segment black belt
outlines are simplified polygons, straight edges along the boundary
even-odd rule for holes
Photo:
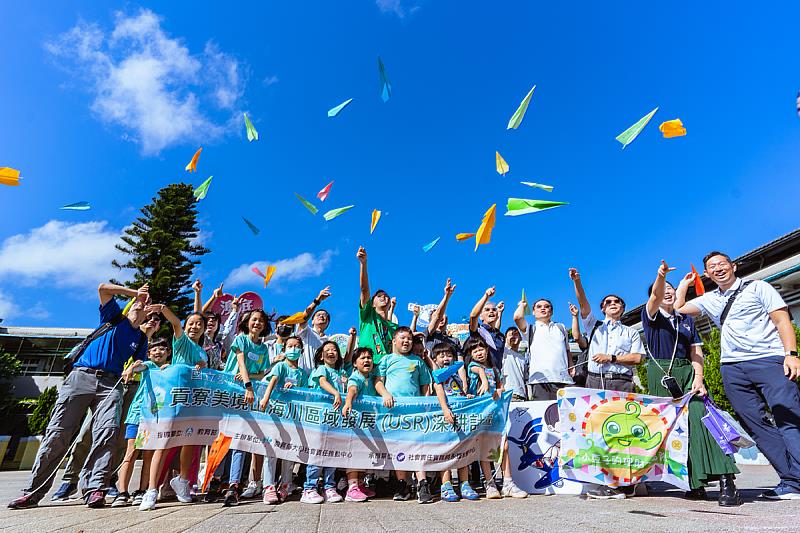
[[[626,374],[610,372],[599,373],[589,372],[588,375],[592,377],[598,378],[602,377],[604,379],[617,380],[632,381],[632,374]]]
[[[99,379],[106,377],[110,377],[118,380],[120,376],[116,374],[100,369],[93,369],[85,367],[76,367],[73,369],[83,372],[95,375]]]

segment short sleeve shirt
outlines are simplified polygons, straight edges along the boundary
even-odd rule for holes
[[[310,382],[311,388],[321,388],[319,382],[321,377],[325,377],[329,384],[336,388],[341,393],[345,393],[345,386],[348,376],[341,371],[321,363],[310,375]]]
[[[447,396],[464,396],[467,392],[458,374],[453,374],[455,375],[451,376],[441,384]]]
[[[102,370],[117,375],[121,375],[125,362],[132,357],[137,360],[145,360],[147,352],[147,341],[143,333],[132,325],[129,320],[123,319],[120,323],[90,343],[76,362],[74,366]],[[108,302],[100,307],[100,324],[108,323],[121,314],[121,310],[115,299],[111,298]]]
[[[303,369],[290,367],[286,361],[280,361],[271,370],[266,379],[270,381],[272,377],[278,377],[275,389],[283,389],[287,383],[291,383],[293,387],[305,387],[308,382],[308,375]]]
[[[589,348],[588,371],[593,373],[610,372],[621,374],[632,374],[631,367],[620,363],[596,363],[590,358],[596,354],[621,355],[631,353],[645,354],[645,350],[639,333],[635,329],[625,325],[618,321],[612,321],[606,318],[595,330]],[[592,311],[588,316],[583,319],[584,330],[590,333],[594,328],[597,321]]]
[[[269,351],[268,343],[262,342],[257,344],[252,341],[248,335],[244,334],[239,334],[233,341],[224,371],[229,374],[235,374],[239,372],[237,352],[244,354],[245,364],[248,374],[256,374],[265,372],[270,368]]]
[[[205,350],[199,345],[193,341],[184,333],[177,339],[173,337],[172,344],[172,364],[196,365],[202,362],[207,362],[207,358]]]
[[[529,383],[541,383],[573,384],[572,379],[569,374],[568,348],[566,328],[561,324],[552,321],[547,323],[537,320],[533,323],[528,325],[527,333],[529,365],[528,371]]]
[[[754,280],[737,295],[721,330],[721,363],[729,363],[745,361],[774,356],[785,356],[785,349],[778,333],[777,328],[769,317],[769,313],[787,307],[780,295],[770,284],[761,280]],[[739,278],[724,294],[718,288],[694,299],[689,302],[710,318],[720,328],[719,319],[729,299],[743,282]]]
[[[443,333],[437,330],[431,333],[426,336],[425,346],[429,354],[433,354],[433,348],[438,344],[443,343],[451,345],[455,350],[457,357],[462,358],[463,354],[460,344],[456,338]]]
[[[481,338],[487,343],[492,360],[495,367],[502,370],[503,359],[505,343],[505,337],[500,330],[489,326],[485,323],[481,323],[475,332],[471,333],[471,336],[477,336]]]
[[[351,387],[355,386],[357,390],[356,396],[358,397],[363,395],[368,396],[378,396],[374,386],[374,378],[371,376],[365,376],[358,371],[354,371],[350,376],[347,382],[347,390]]]
[[[400,355],[392,353],[384,356],[378,366],[378,375],[385,378],[384,384],[388,392],[396,397],[420,396],[420,387],[432,383],[431,374],[426,364],[418,357],[414,355]]]
[[[467,372],[469,379],[469,394],[477,394],[477,392],[480,387],[480,378],[478,374],[472,370],[475,368],[482,368],[486,374],[489,387],[488,393],[491,394],[497,389],[498,381],[495,368],[485,367],[479,363],[474,361],[469,364]]]
[[[315,369],[315,356],[316,352],[329,337],[326,335],[321,335],[314,330],[310,325],[308,325],[296,334],[303,342],[303,352],[298,362],[298,366],[310,373]]]
[[[140,383],[130,405],[125,422],[127,424],[138,425],[141,417],[141,408],[145,391],[148,387],[144,380],[140,380]],[[141,374],[143,375],[153,370],[158,370],[159,368],[156,364],[149,360],[144,362],[146,368]]]
[[[505,382],[506,388],[511,389],[515,395],[525,398],[527,395],[526,391],[528,359],[525,354],[520,353],[506,346],[504,352],[503,374]]]
[[[646,307],[643,307],[641,313],[642,324],[649,356],[658,359],[670,360],[674,350],[676,359],[689,359],[692,345],[703,344],[697,331],[692,317],[675,313],[671,316],[661,309],[657,311],[655,316],[651,319],[648,315]],[[676,347],[676,324],[678,328],[678,341]]]
[[[370,300],[364,306],[359,308],[359,347],[368,347],[372,349],[374,354],[374,363],[378,364],[385,355],[391,353],[392,349],[392,337],[398,326],[396,323],[385,320],[380,316],[374,308]]]

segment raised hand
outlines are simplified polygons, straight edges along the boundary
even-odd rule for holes
[[[496,290],[497,289],[493,286],[486,289],[485,294],[487,298],[491,298],[495,294]]]
[[[320,302],[328,298],[331,294],[330,288],[331,287],[327,286],[318,293],[317,300],[320,301]]]
[[[217,299],[221,297],[223,293],[223,283],[221,283],[218,288],[215,289],[212,294],[215,299]]]
[[[576,281],[580,280],[580,274],[576,268],[569,268],[569,276],[571,280]]]
[[[451,283],[451,278],[447,278],[446,284],[444,288],[444,294],[451,297],[456,288],[456,285],[452,284]]]
[[[356,256],[358,260],[361,264],[366,264],[367,260],[367,253],[363,246],[360,246],[358,250]]]
[[[504,310],[504,301],[502,301],[497,304],[497,309],[498,313],[502,313]]]
[[[200,279],[196,279],[192,285],[192,290],[197,293],[197,292],[201,292],[203,288],[203,285]]]
[[[676,270],[674,267],[670,268],[665,261],[666,260],[661,260],[661,265],[659,266],[658,273],[659,276],[664,277],[670,272]]]
[[[580,311],[578,307],[570,302],[568,302],[569,310],[569,311],[572,316],[577,316],[579,312]]]
[[[415,304],[412,309],[412,312],[414,316],[418,317],[421,311],[421,310],[420,306]]]

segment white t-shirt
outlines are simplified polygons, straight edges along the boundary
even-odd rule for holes
[[[314,362],[315,353],[328,339],[327,335],[321,335],[309,325],[295,334],[303,341],[304,350],[298,363],[298,367],[310,373],[314,370],[316,366]]]
[[[537,320],[534,324],[529,324],[527,333],[529,366],[528,373],[528,383],[554,383],[573,384],[568,369],[566,328],[562,325],[554,322],[546,323]]]
[[[776,326],[769,317],[769,313],[787,307],[780,295],[770,284],[761,280],[754,280],[739,293],[731,307],[721,330],[721,363],[740,362],[774,356],[785,356],[785,348],[780,339]],[[719,319],[731,295],[740,287],[742,280],[738,279],[724,294],[718,288],[694,299],[689,302],[710,318],[719,327]]]
[[[507,344],[504,349],[503,365],[504,389],[511,390],[516,395],[527,398],[527,390],[526,386],[527,380],[528,360],[527,355],[513,350]]]

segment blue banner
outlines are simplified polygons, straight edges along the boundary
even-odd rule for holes
[[[161,371],[149,372],[142,381],[145,392],[137,446],[147,450],[186,445],[210,445],[220,434],[231,437],[231,448],[306,463],[357,469],[438,470],[463,466],[477,460],[498,460],[511,394],[507,393],[497,402],[489,394],[473,399],[454,397],[448,399],[457,422],[456,429],[444,420],[436,396],[396,398],[392,409],[384,407],[380,397],[362,397],[354,402],[352,411],[345,417],[332,407],[332,397],[324,391],[297,388],[273,391],[266,414],[257,410],[258,401],[266,391],[266,382],[253,382],[256,402],[251,406],[244,401],[245,390],[242,383],[234,380],[232,375],[206,369],[199,371],[185,365],[172,365]]]

